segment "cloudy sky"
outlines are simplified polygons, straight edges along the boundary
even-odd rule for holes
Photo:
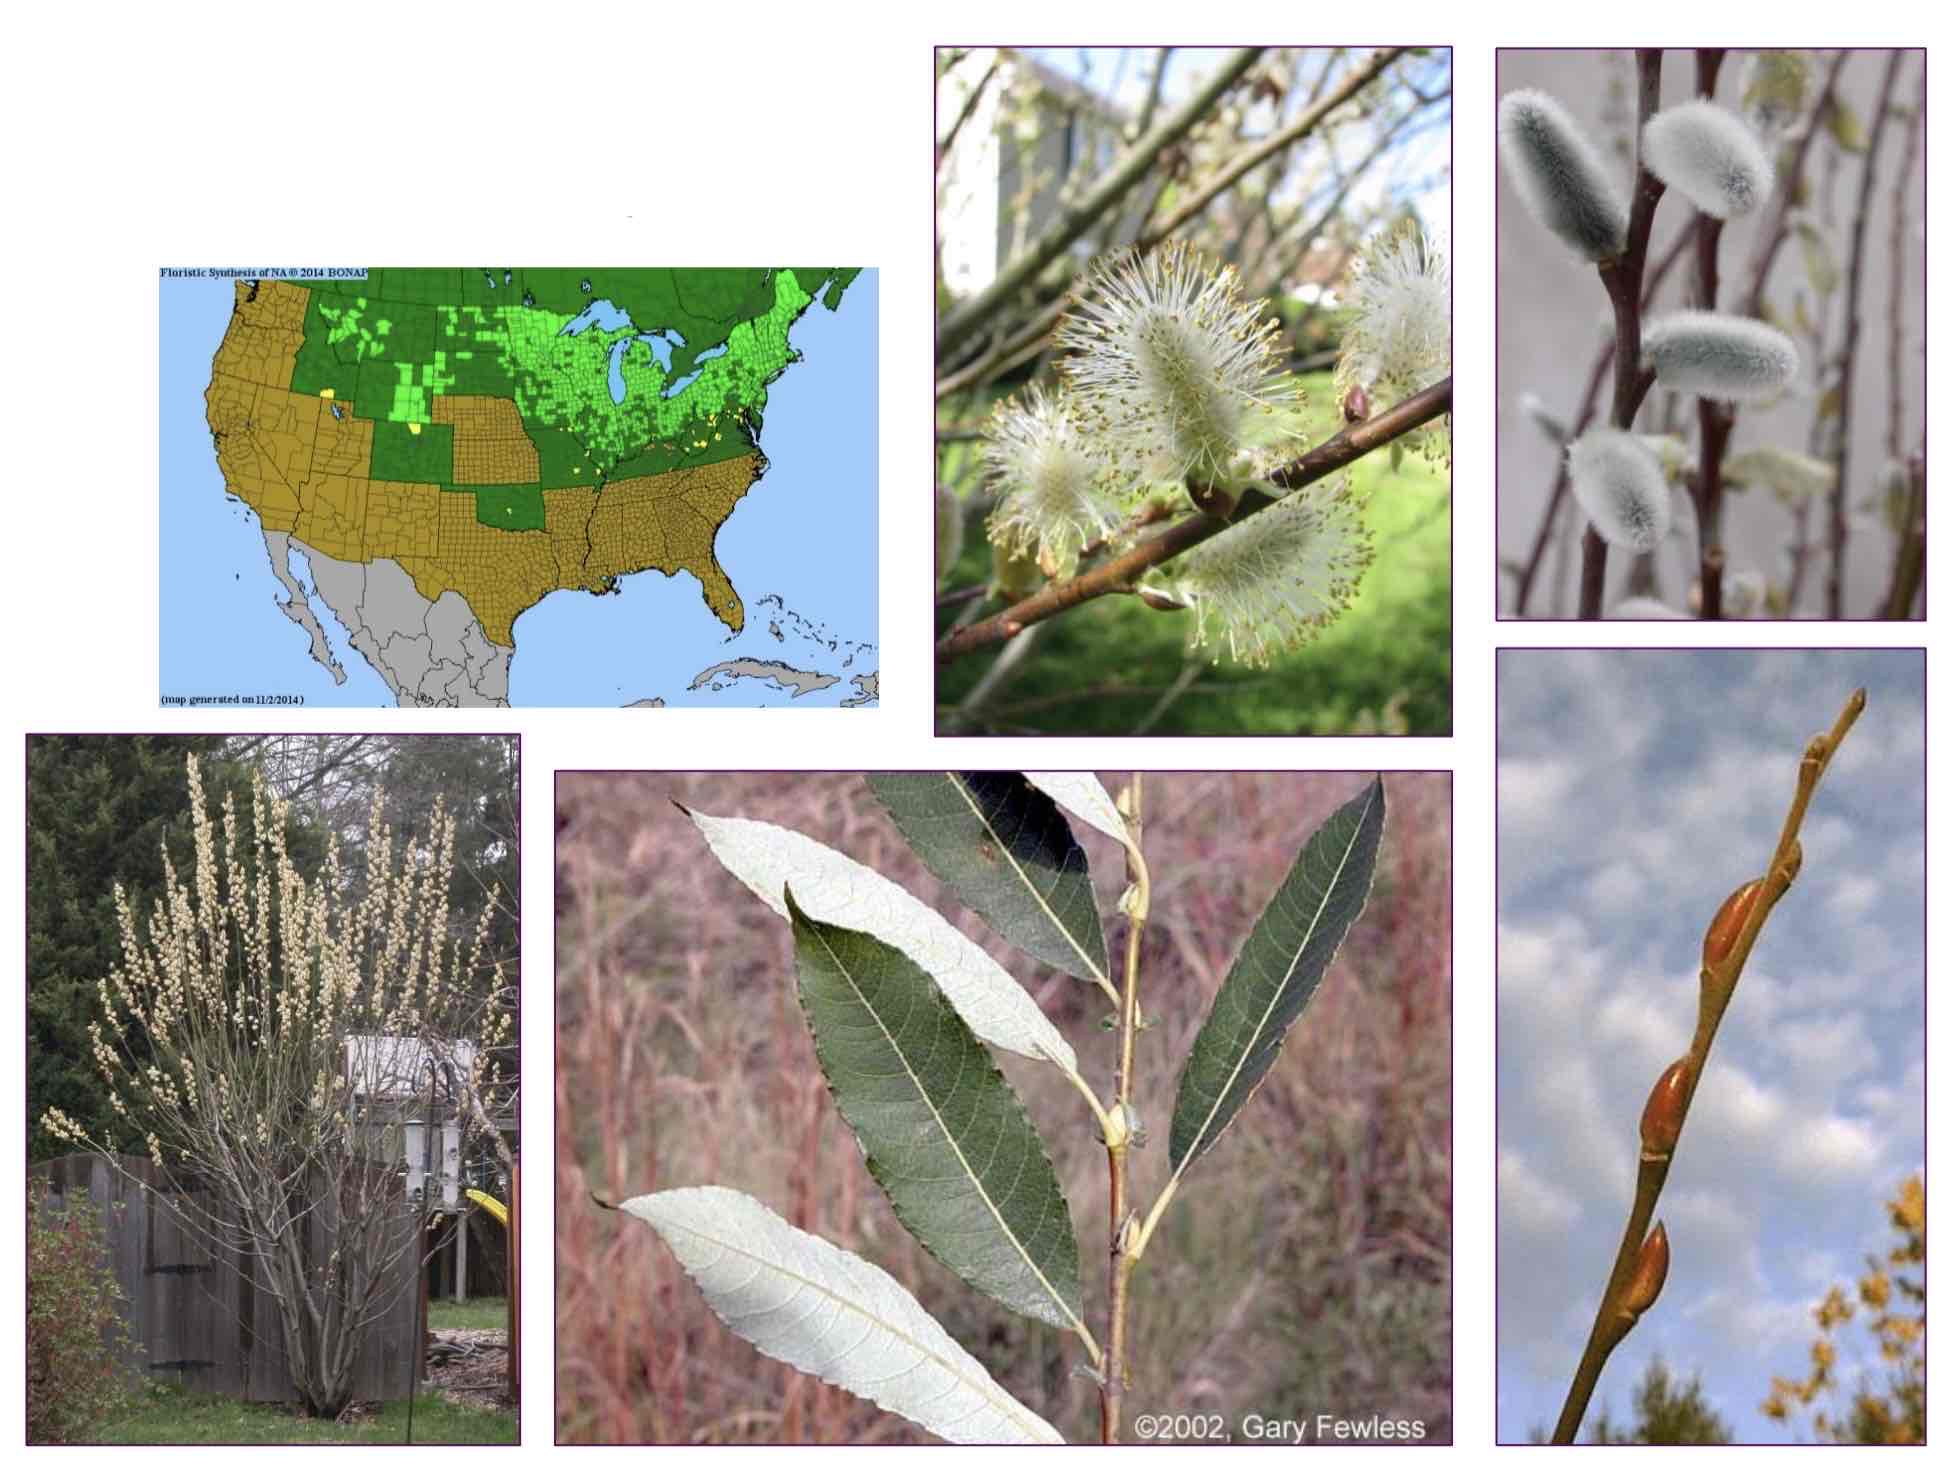
[[[1686,1048],[1694,1026],[1700,945],[1709,917],[1731,889],[1764,870],[1792,792],[1799,754],[1860,684],[1870,702],[1823,779],[1803,828],[1804,870],[1764,930],[1721,1028],[1659,1208],[1673,1251],[1664,1295],[1615,1353],[1591,1403],[1627,1423],[1633,1385],[1656,1353],[1677,1373],[1697,1373],[1738,1440],[1790,1438],[1758,1410],[1773,1374],[1803,1377],[1814,1329],[1807,1314],[1832,1282],[1854,1288],[1866,1255],[1889,1246],[1882,1201],[1924,1160],[1924,655],[1914,651],[1542,651],[1499,654],[1498,1439],[1513,1442],[1554,1424],[1626,1220],[1636,1171],[1638,1116],[1653,1079]],[[1862,1322],[1838,1331],[1840,1351],[1866,1353]]]

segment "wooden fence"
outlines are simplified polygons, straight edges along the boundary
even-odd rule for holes
[[[122,1155],[120,1172],[99,1156],[74,1154],[33,1166],[29,1177],[48,1189],[40,1208],[61,1210],[76,1202],[92,1205],[102,1226],[110,1266],[126,1299],[121,1305],[133,1349],[126,1362],[138,1374],[200,1391],[253,1401],[294,1400],[278,1305],[255,1261],[217,1259],[213,1244],[171,1205],[182,1196],[192,1221],[214,1212],[215,1202],[195,1184],[168,1178],[143,1158]],[[386,1314],[370,1326],[355,1363],[354,1397],[365,1402],[407,1398],[411,1371],[421,1350],[417,1253],[408,1249],[397,1266],[399,1292]],[[319,1212],[313,1211],[307,1244],[312,1260],[328,1252]],[[403,1202],[401,1229],[414,1230],[414,1212]]]

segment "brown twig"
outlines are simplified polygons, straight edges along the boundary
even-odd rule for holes
[[[1526,615],[1535,580],[1553,533],[1553,527],[1569,489],[1569,474],[1567,458],[1560,452],[1552,487],[1528,556],[1519,574],[1515,610],[1517,616]],[[1598,350],[1590,376],[1569,429],[1570,437],[1575,438],[1589,426],[1597,412],[1597,399],[1615,359],[1615,343],[1608,343]],[[1657,289],[1685,255],[1696,234],[1691,220],[1683,226],[1661,257],[1653,264],[1641,296],[1642,311],[1650,306]]]
[[[1722,615],[1722,587],[1726,559],[1721,538],[1721,517],[1724,486],[1722,468],[1735,418],[1733,405],[1704,396],[1698,400],[1700,467],[1694,488],[1697,514],[1701,593],[1700,618],[1718,621]],[[1704,214],[1696,216],[1698,304],[1708,311],[1718,310],[1719,248],[1724,220]],[[1696,92],[1702,98],[1713,98],[1724,51],[1703,48],[1696,54]]]
[[[1598,272],[1612,305],[1615,317],[1613,426],[1630,430],[1640,404],[1652,383],[1652,373],[1640,367],[1641,323],[1645,267],[1654,215],[1666,186],[1638,162],[1628,225],[1626,249],[1622,254],[1599,263]],[[1589,524],[1584,535],[1578,617],[1594,621],[1602,616],[1607,544]],[[1638,100],[1634,157],[1639,157],[1638,142],[1650,117],[1658,110],[1663,53],[1655,48],[1637,51]]]
[[[1209,180],[1197,188],[1186,202],[1138,243],[1139,251],[1154,248],[1207,208],[1211,202],[1251,170],[1314,132],[1334,109],[1351,99],[1409,48],[1387,48],[1370,54],[1334,91],[1307,109],[1298,119],[1240,154]]]
[[[1182,106],[1135,144],[1089,190],[1080,203],[1063,206],[1036,242],[1005,266],[988,286],[946,313],[938,328],[937,356],[943,363],[1106,212],[1118,203],[1154,164],[1163,149],[1191,131],[1256,61],[1261,53],[1257,47],[1234,51]]]
[[[954,631],[939,642],[935,656],[941,665],[985,646],[1004,641],[1028,627],[1098,597],[1132,591],[1140,576],[1277,502],[1250,490],[1229,520],[1198,514],[1185,518],[1154,538],[1072,578],[1052,583],[990,618]],[[1269,484],[1289,490],[1309,485],[1450,410],[1453,378],[1446,378],[1380,414],[1340,433],[1268,476]]]
[[[1104,1124],[1109,1160],[1109,1318],[1102,1372],[1102,1442],[1119,1443],[1121,1436],[1121,1405],[1127,1385],[1126,1319],[1129,1281],[1137,1258],[1130,1248],[1133,1223],[1127,1201],[1128,1156],[1131,1145],[1132,1096],[1142,936],[1150,908],[1150,876],[1142,852],[1142,775],[1136,772],[1127,787],[1124,814],[1130,835],[1127,847],[1129,885],[1121,906],[1128,925],[1123,985],[1118,1022],[1119,1044],[1114,1105],[1108,1112],[1114,1126]]]
[[[1903,290],[1908,207],[1925,111],[1927,67],[1922,67],[1916,108],[1906,120],[1906,142],[1894,197],[1888,311],[1889,345],[1889,396],[1886,439],[1889,458],[1904,468],[1907,482],[1905,508],[1899,528],[1890,581],[1878,615],[1891,621],[1907,618],[1925,567],[1924,519],[1925,461],[1922,451],[1915,461],[1906,461],[1903,430]]]
[[[1848,538],[1847,515],[1847,477],[1851,437],[1855,361],[1860,335],[1860,300],[1867,227],[1881,141],[1890,113],[1889,101],[1905,52],[1895,49],[1890,53],[1879,89],[1863,162],[1856,211],[1852,223],[1852,247],[1847,275],[1845,332],[1838,373],[1839,433],[1836,458],[1836,478],[1829,504],[1829,565],[1826,592],[1826,616],[1834,621],[1842,618],[1844,569]]]
[[[1832,756],[1865,706],[1865,692],[1858,688],[1845,703],[1830,733],[1812,738],[1799,763],[1796,789],[1765,876],[1739,888],[1715,915],[1704,944],[1697,1026],[1688,1053],[1661,1074],[1640,1121],[1641,1149],[1634,1202],[1588,1341],[1583,1351],[1553,1437],[1553,1443],[1573,1444],[1599,1377],[1611,1353],[1658,1294],[1659,1284],[1651,1281],[1652,1235],[1659,1236],[1660,1282],[1664,1280],[1666,1248],[1664,1230],[1649,1229],[1716,1032],[1767,916],[1792,885],[1803,861],[1799,833],[1809,802]]]
[[[1756,254],[1748,270],[1749,285],[1741,301],[1740,314],[1757,318],[1761,317],[1765,290],[1775,258],[1788,236],[1787,218],[1801,184],[1803,167],[1809,150],[1827,112],[1834,104],[1836,86],[1849,54],[1847,50],[1836,55],[1808,123],[1780,172],[1778,186],[1769,213],[1769,227],[1759,234]]]

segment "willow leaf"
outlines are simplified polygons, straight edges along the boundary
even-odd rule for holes
[[[877,872],[800,833],[758,820],[712,817],[682,808],[702,833],[718,861],[777,913],[787,918],[783,890],[792,885],[807,912],[820,920],[864,931],[903,951],[934,977],[955,1009],[981,1040],[1020,1055],[1049,1061],[1078,1076],[1076,1053],[1025,989],[981,948],[923,902]]]
[[[897,1281],[875,1264],[795,1227],[747,1194],[720,1186],[668,1190],[629,1199],[619,1207],[659,1233],[720,1319],[763,1353],[901,1415],[945,1439],[962,1443],[1062,1443],[1062,1437],[1049,1423],[1008,1394]]]
[[[1337,810],[1308,840],[1280,888],[1254,926],[1224,982],[1185,1063],[1172,1113],[1170,1155],[1173,1179],[1214,1144],[1269,1071],[1290,1028],[1310,1001],[1333,955],[1366,902],[1371,887],[1384,820],[1385,790],[1378,775],[1368,788]]]
[[[1086,857],[1055,801],[1014,772],[870,774],[866,779],[918,856],[997,932],[1040,962],[1085,980],[1109,985],[1107,948]]]
[[[1026,780],[1054,800],[1058,805],[1087,824],[1127,847],[1132,841],[1127,825],[1107,791],[1095,775],[1085,772],[1027,772]]]
[[[1066,1199],[1037,1132],[990,1055],[925,972],[900,951],[873,936],[813,919],[803,911],[795,894],[784,894],[794,933],[800,997],[830,1091],[900,1220],[929,1252],[969,1284],[1022,1313],[1084,1334],[1079,1283],[1079,1252]]]

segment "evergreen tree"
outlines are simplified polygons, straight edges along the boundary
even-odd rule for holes
[[[1635,1416],[1631,1428],[1623,1430],[1610,1422],[1609,1411],[1602,1411],[1594,1427],[1592,1442],[1603,1444],[1647,1444],[1651,1445],[1730,1444],[1731,1429],[1705,1397],[1698,1373],[1683,1381],[1675,1381],[1663,1362],[1654,1357],[1633,1393]]]

